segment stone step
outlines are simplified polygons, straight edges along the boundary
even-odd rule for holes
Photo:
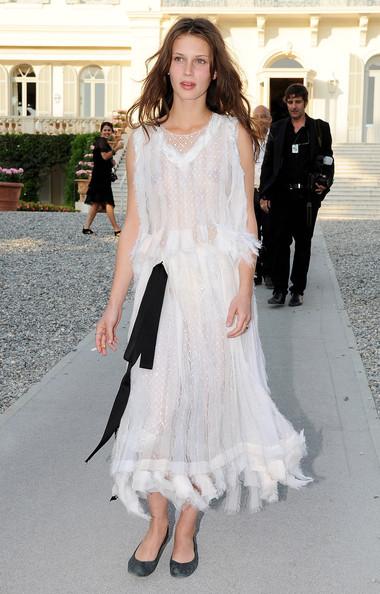
[[[379,186],[375,185],[358,185],[342,182],[336,181],[333,186],[330,192],[330,195],[335,195],[340,193],[347,192],[357,195],[358,193],[363,194],[369,194],[367,193],[375,194],[379,194],[380,190]]]
[[[360,190],[361,188],[372,189],[380,189],[380,181],[372,179],[362,178],[352,178],[350,179],[345,177],[339,178],[341,177],[335,177],[333,187],[333,189],[335,185],[335,189],[338,187],[349,187],[354,188]]]
[[[354,144],[350,143],[337,143],[333,144],[333,150],[341,152],[355,152],[359,150],[363,152],[376,152],[376,151],[380,152],[380,144],[376,143],[377,144],[365,143],[358,143]]]
[[[337,203],[323,204],[321,208],[324,211],[331,211],[333,210],[338,212],[342,212],[344,210],[363,212],[363,211],[367,212],[371,211],[372,213],[378,211],[378,205],[374,204],[368,204],[358,205],[358,203],[352,202],[353,203],[342,202],[341,204]]]
[[[335,144],[333,148],[335,161],[335,178],[333,187],[322,206],[320,213],[320,218],[331,218],[380,219],[380,144],[352,143],[348,144]]]

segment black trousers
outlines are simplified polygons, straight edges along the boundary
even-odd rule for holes
[[[309,267],[311,251],[311,243],[317,216],[320,205],[320,201],[313,201],[308,213],[307,197],[301,193],[293,194],[286,192],[272,200],[271,210],[273,241],[273,268],[272,277],[275,291],[287,293],[288,287],[290,267],[290,247],[294,239],[295,245],[293,263],[290,278],[292,285],[289,291],[303,295],[307,282],[307,275]]]
[[[254,197],[254,207],[258,230],[258,238],[262,243],[259,256],[256,263],[256,276],[261,277],[272,276],[273,260],[273,243],[272,220],[271,213],[267,214],[260,208],[259,195],[258,191],[255,188]]]

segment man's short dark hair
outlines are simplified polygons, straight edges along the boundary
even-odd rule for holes
[[[289,85],[285,91],[284,98],[285,103],[288,99],[288,98],[293,96],[296,97],[300,97],[304,100],[305,106],[307,105],[308,101],[308,93],[307,88],[303,85],[297,83]]]

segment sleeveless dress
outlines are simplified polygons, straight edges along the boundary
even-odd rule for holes
[[[303,432],[299,435],[278,410],[270,397],[263,354],[258,333],[256,303],[253,297],[251,325],[241,337],[227,338],[226,319],[230,302],[237,293],[239,284],[238,264],[241,258],[249,262],[258,251],[259,241],[246,231],[247,201],[237,143],[237,119],[213,113],[207,126],[195,134],[185,135],[172,134],[161,126],[151,130],[149,141],[141,127],[132,134],[135,153],[135,188],[140,221],[139,235],[132,254],[135,289],[135,299],[130,329],[133,325],[152,267],[162,262],[168,275],[157,338],[153,369],[133,368],[129,401],[121,421],[113,449],[111,471],[114,482],[113,496],[119,498],[130,512],[149,518],[144,501],[150,492],[160,492],[179,509],[187,502],[203,510],[220,497],[227,512],[237,512],[243,499],[251,511],[259,510],[264,502],[277,501],[277,482],[297,488],[312,480],[302,474],[299,462],[306,452]]]
[[[85,203],[90,205],[95,203],[104,206],[108,204],[115,207],[111,183],[112,163],[112,159],[104,160],[101,155],[101,152],[108,152],[112,150],[112,148],[104,137],[99,137],[94,141],[93,158],[94,166],[86,197]]]

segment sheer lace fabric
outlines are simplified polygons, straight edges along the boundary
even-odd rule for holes
[[[135,301],[131,324],[132,328],[152,267],[162,261],[169,276],[160,320],[153,370],[145,370],[135,366],[132,371],[130,399],[119,429],[113,451],[111,471],[114,481],[113,494],[118,496],[129,511],[148,517],[141,502],[149,493],[159,491],[179,508],[186,502],[205,510],[211,501],[225,495],[224,504],[227,512],[239,511],[242,485],[247,488],[249,509],[256,511],[263,503],[277,500],[277,482],[299,488],[310,480],[302,474],[299,464],[305,452],[304,435],[297,433],[277,409],[269,395],[264,359],[258,334],[256,305],[253,299],[253,321],[244,335],[235,339],[227,339],[226,319],[229,306],[238,289],[238,264],[241,258],[251,262],[259,247],[257,239],[246,231],[246,197],[237,144],[237,124],[235,119],[213,114],[208,126],[184,141],[160,128],[151,131],[149,141],[140,128],[133,135],[135,154],[135,182],[140,221],[140,232],[132,255],[135,277]]]

